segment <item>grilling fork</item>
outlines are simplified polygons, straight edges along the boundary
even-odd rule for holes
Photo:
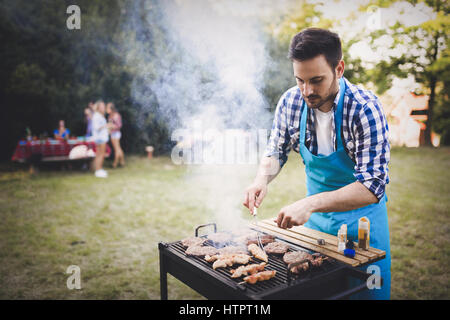
[[[262,250],[266,253],[262,244],[260,237],[260,232],[261,231],[257,230],[257,236],[258,244],[261,249]],[[257,222],[257,209],[255,206],[253,209],[253,217],[254,223],[256,226]]]

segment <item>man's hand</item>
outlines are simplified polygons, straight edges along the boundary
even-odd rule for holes
[[[247,188],[245,192],[245,195],[243,205],[247,207],[250,211],[251,214],[253,214],[254,207],[259,208],[259,207],[267,193],[267,184],[263,182],[255,182]]]
[[[292,228],[293,226],[302,225],[308,221],[310,217],[313,212],[311,204],[308,198],[305,198],[295,202],[292,204],[282,208],[279,212],[275,222],[279,225],[277,226],[284,229],[288,228]]]
[[[259,208],[264,198],[267,193],[267,187],[270,182],[277,176],[281,169],[278,158],[276,157],[263,157],[259,166],[257,175],[252,185],[251,185],[246,189],[243,204],[245,206],[249,209],[251,214],[253,214],[254,207]]]

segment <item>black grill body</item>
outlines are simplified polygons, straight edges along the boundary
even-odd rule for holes
[[[269,254],[269,260],[265,270],[277,270],[276,276],[272,279],[251,284],[243,283],[241,278],[235,279],[231,278],[230,270],[236,266],[213,270],[212,264],[199,257],[186,256],[185,250],[180,241],[171,243],[159,242],[160,268],[160,281],[161,299],[166,300],[168,296],[167,285],[167,273],[172,275],[208,299],[219,300],[227,300],[232,299],[241,300],[257,300],[268,299],[272,300],[305,299],[341,299],[363,290],[367,290],[366,281],[370,275],[346,265],[338,261],[330,259],[325,260],[320,267],[312,268],[297,275],[291,274],[280,256]],[[309,250],[277,238],[275,239],[290,245],[290,251],[299,250],[315,253]],[[357,278],[357,285],[349,286],[349,278]],[[253,257],[255,263],[262,262]],[[207,241],[206,245],[215,245]]]

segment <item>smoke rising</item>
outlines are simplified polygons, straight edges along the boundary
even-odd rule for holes
[[[260,16],[270,14],[269,1],[204,1],[136,1],[127,8],[128,19],[125,28],[130,32],[129,43],[124,43],[125,61],[135,75],[132,91],[132,98],[145,108],[153,108],[156,103],[158,114],[164,118],[173,137],[188,133],[187,141],[193,146],[200,142],[202,148],[190,148],[190,156],[200,160],[189,166],[187,178],[192,188],[198,190],[198,198],[214,215],[212,219],[223,229],[242,226],[241,212],[245,187],[251,182],[256,172],[256,163],[233,161],[205,163],[203,155],[215,146],[214,155],[220,154],[227,159],[255,159],[254,151],[260,158],[265,138],[258,131],[270,129],[272,118],[262,92],[264,73],[270,61],[265,46]],[[149,36],[149,30],[156,22],[164,33],[155,31],[148,42],[135,41]],[[238,145],[251,147],[241,148],[224,143],[229,132],[235,132],[234,140]],[[148,51],[149,41],[157,47]],[[259,137],[259,142],[254,141],[254,137]],[[205,136],[205,132],[214,133]],[[257,143],[257,148],[250,145]]]

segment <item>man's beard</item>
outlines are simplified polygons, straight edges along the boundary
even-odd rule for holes
[[[312,109],[317,109],[324,105],[326,102],[334,100],[337,94],[337,92],[335,89],[336,80],[336,76],[334,76],[332,83],[328,91],[329,93],[326,97],[322,99],[321,96],[317,95],[310,95],[305,98],[309,99],[314,98],[319,101],[317,103],[311,104],[307,103],[307,106]]]

